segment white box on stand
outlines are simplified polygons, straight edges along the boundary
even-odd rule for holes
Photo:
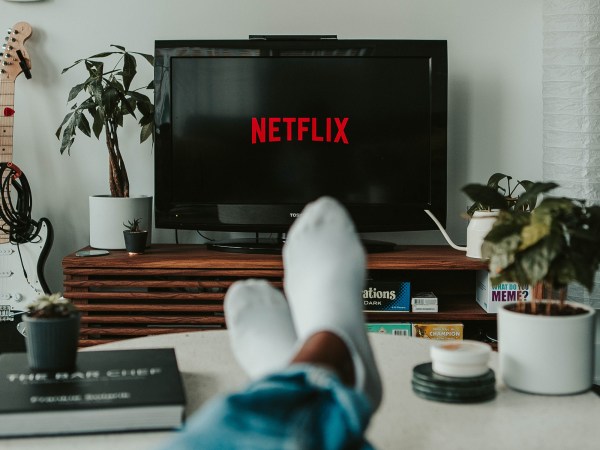
[[[519,301],[530,301],[532,293],[532,288],[528,285],[521,285],[511,282],[503,282],[496,285],[492,285],[489,272],[485,270],[479,270],[476,276],[476,301],[487,313],[497,313],[501,305],[508,303]]]

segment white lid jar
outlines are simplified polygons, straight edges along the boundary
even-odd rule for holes
[[[442,341],[433,344],[430,348],[430,353],[433,371],[438,374],[451,377],[476,377],[484,374],[489,370],[488,363],[491,351],[491,345],[482,342],[471,340],[458,340],[454,341]]]

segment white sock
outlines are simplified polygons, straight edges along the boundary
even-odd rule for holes
[[[292,226],[288,234],[283,253],[285,275],[284,284],[298,338],[302,343],[317,332],[329,331],[340,337],[346,344],[354,362],[356,389],[366,394],[375,410],[379,405],[382,393],[381,382],[368,339],[364,322],[362,295],[366,273],[364,251],[351,219],[343,207],[335,199],[324,197],[307,206]]]
[[[288,304],[282,293],[263,280],[251,279],[236,282],[229,288],[226,294],[224,304],[225,315],[233,353],[239,364],[253,380],[286,367],[294,355],[296,342],[296,336]]]

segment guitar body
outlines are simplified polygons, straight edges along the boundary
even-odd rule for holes
[[[44,276],[44,267],[53,242],[53,230],[51,224],[46,218],[39,220],[42,224],[39,235],[34,241],[18,245],[10,243],[0,244],[0,353],[6,352],[25,351],[24,337],[17,330],[17,326],[21,319],[21,314],[17,314],[26,310],[28,305],[39,296],[50,292]]]
[[[50,222],[45,219],[40,219],[43,223],[38,238],[33,241],[18,245],[10,243],[0,244],[0,306],[9,305],[13,311],[25,311],[28,305],[39,296],[50,292],[44,277],[44,266],[53,241],[53,232]]]
[[[27,177],[12,163],[14,116],[14,95],[15,79],[20,73],[24,73],[27,79],[31,77],[30,69],[31,65],[24,43],[32,34],[31,26],[25,22],[18,22],[8,31],[0,58],[2,63],[0,73],[0,162],[3,168],[0,182],[2,199],[0,213],[0,352],[25,350],[24,338],[17,330],[17,325],[21,320],[21,314],[31,302],[44,293],[49,293],[49,289],[44,277],[44,266],[53,241],[53,232],[50,222],[44,218],[37,222],[31,220],[31,198],[29,188],[23,189]],[[11,242],[11,236],[22,236],[18,244]],[[14,197],[19,197],[16,208],[11,204]],[[25,192],[28,202],[21,202],[21,196]],[[29,233],[29,231],[36,231],[39,226],[39,233]],[[17,190],[8,191],[11,186]],[[15,220],[15,213],[20,218]],[[11,167],[11,171],[3,169]]]

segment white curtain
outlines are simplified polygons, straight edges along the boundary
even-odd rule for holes
[[[553,194],[586,199],[591,203],[600,204],[600,0],[544,0],[543,9],[543,179],[556,182],[561,186]],[[569,298],[600,308],[600,272],[597,272],[594,291],[591,295],[579,285],[569,286]]]

